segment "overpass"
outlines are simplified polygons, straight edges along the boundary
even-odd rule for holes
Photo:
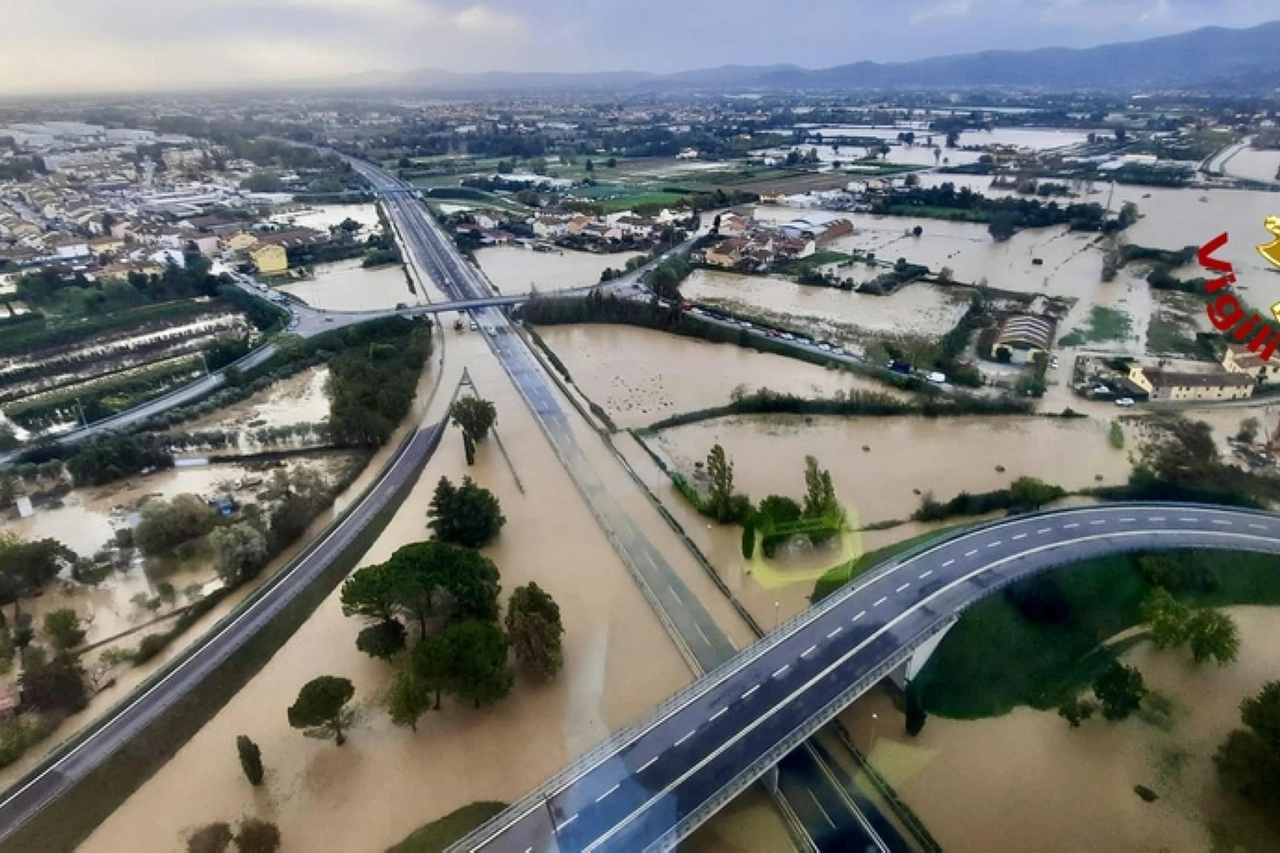
[[[881,679],[902,664],[918,665],[961,612],[1011,583],[1065,565],[1098,556],[1151,549],[1218,548],[1280,554],[1280,517],[1269,513],[1192,504],[1120,503],[1015,516],[969,528],[894,557],[783,625],[658,707],[652,715],[621,731],[449,849],[450,853],[630,853],[669,850]]]

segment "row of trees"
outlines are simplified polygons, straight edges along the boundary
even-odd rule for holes
[[[410,409],[421,370],[431,352],[431,338],[429,328],[419,323],[407,334],[407,340],[392,326],[386,335],[368,340],[366,347],[358,351],[347,349],[329,360],[330,374],[325,390],[330,402],[329,432],[334,441],[355,446],[376,447],[386,442]]]

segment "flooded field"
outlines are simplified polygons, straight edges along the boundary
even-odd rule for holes
[[[709,303],[739,312],[759,309],[785,320],[790,327],[807,331],[810,321],[856,327],[867,331],[924,335],[941,335],[952,328],[967,309],[969,292],[919,283],[911,285],[887,297],[845,291],[832,288],[801,285],[787,278],[768,276],[752,276],[698,269],[681,284],[681,292],[686,298]],[[835,275],[869,279],[876,274],[863,265],[856,264],[852,267],[838,267]]]
[[[1175,711],[1166,731],[1136,717],[1115,725],[1096,718],[1074,732],[1054,713],[1021,708],[1003,717],[969,722],[932,717],[916,739],[904,737],[901,716],[882,694],[871,694],[842,715],[860,745],[875,737],[871,758],[947,851],[983,853],[992,849],[991,838],[1000,838],[1000,849],[1054,851],[1197,851],[1233,849],[1213,843],[1208,825],[1222,825],[1240,851],[1280,850],[1280,838],[1223,796],[1210,758],[1230,730],[1239,726],[1239,702],[1276,677],[1274,650],[1280,643],[1280,624],[1274,609],[1244,607],[1228,609],[1239,625],[1242,642],[1239,661],[1225,668],[1191,665],[1189,655],[1139,645],[1124,657],[1143,672],[1148,687],[1173,700]],[[1132,791],[1138,783],[1154,789],[1161,798],[1147,804]]]
[[[318,423],[329,416],[329,402],[324,389],[329,376],[328,366],[318,366],[283,380],[241,402],[228,407],[207,417],[181,426],[181,431],[190,432],[217,429],[230,430],[234,429],[249,430],[265,427],[275,427],[301,423]]]
[[[313,307],[331,310],[355,310],[393,308],[398,304],[417,304],[425,301],[420,294],[410,293],[403,269],[398,264],[369,269],[362,268],[359,258],[325,264],[319,264],[314,267],[314,277],[306,281],[280,286],[278,290],[294,295]]]
[[[1280,171],[1280,151],[1272,150],[1259,150],[1246,147],[1228,159],[1223,168],[1226,173],[1232,176],[1267,182],[1277,182]]]
[[[862,525],[910,517],[927,491],[943,502],[962,491],[979,492],[1003,488],[1020,476],[1034,476],[1069,490],[1125,481],[1131,468],[1126,452],[1109,446],[1106,421],[1039,418],[851,418],[784,416],[730,417],[667,429],[645,441],[669,465],[689,476],[714,444],[720,443],[735,466],[735,488],[758,501],[771,494],[803,497],[805,456],[814,455],[831,472],[837,494]],[[774,577],[757,578],[745,571],[738,526],[707,525],[639,449],[626,442],[628,458],[709,559],[734,594],[765,628],[806,608],[814,583],[799,559],[792,584]],[[914,523],[860,534],[860,547],[866,552],[927,532],[931,527]],[[964,523],[973,519],[957,518],[948,523]]]
[[[361,224],[364,228],[355,236],[362,238],[381,227],[376,204],[345,204],[343,205],[320,205],[278,214],[272,217],[272,221],[293,227],[308,228],[324,231],[338,225],[349,218]]]
[[[868,379],[776,355],[760,353],[729,344],[716,344],[634,327],[594,324],[540,327],[537,332],[565,364],[578,388],[606,411],[622,427],[641,427],[675,414],[728,403],[733,390],[742,384],[752,391],[763,387],[808,396],[831,396],[841,390],[891,391],[885,386]]]
[[[607,268],[622,270],[630,258],[638,256],[639,252],[623,252],[604,254],[563,250],[556,252],[537,252],[517,246],[496,246],[478,250],[475,255],[482,269],[498,290],[505,294],[525,294],[535,288],[543,293],[589,286],[600,283],[600,273]]]
[[[479,711],[447,700],[443,711],[424,717],[417,733],[393,727],[378,702],[393,669],[355,650],[358,621],[343,617],[335,592],[256,676],[180,752],[114,814],[80,848],[87,853],[171,853],[184,831],[205,823],[250,814],[272,819],[281,827],[284,853],[330,850],[381,851],[421,824],[474,800],[518,798],[571,759],[687,683],[691,675],[615,555],[480,335],[449,338],[450,368],[444,383],[451,389],[465,364],[482,395],[494,401],[500,413],[498,427],[527,493],[521,493],[494,442],[481,446],[476,467],[466,467],[459,432],[451,429],[415,489],[362,563],[385,560],[399,545],[426,538],[424,514],[437,478],[467,474],[498,494],[507,522],[497,543],[486,551],[501,569],[504,592],[534,579],[558,600],[565,624],[565,668],[550,685],[536,686],[519,679],[510,698]],[[352,678],[362,714],[344,747],[305,738],[287,725],[285,712],[302,683],[322,673]],[[260,743],[268,774],[263,790],[246,785],[234,755],[233,738],[244,732]]]

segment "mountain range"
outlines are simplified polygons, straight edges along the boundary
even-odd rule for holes
[[[734,65],[663,74],[629,71],[588,73],[514,72],[455,73],[435,68],[404,72],[371,72],[306,82],[310,88],[415,90],[444,92],[625,91],[713,90],[728,91],[907,89],[1002,87],[1055,90],[1162,89],[1271,92],[1280,87],[1280,20],[1245,29],[1211,27],[1147,40],[1109,44],[1085,49],[1049,48],[1024,51],[988,51],[894,63],[859,62],[820,69],[808,69],[793,65],[746,66]]]

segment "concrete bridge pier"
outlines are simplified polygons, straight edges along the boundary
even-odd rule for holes
[[[952,629],[958,620],[959,616],[952,616],[944,626],[916,649],[905,663],[890,674],[890,679],[900,688],[904,687],[906,683],[914,679],[924,667],[948,632]]]

